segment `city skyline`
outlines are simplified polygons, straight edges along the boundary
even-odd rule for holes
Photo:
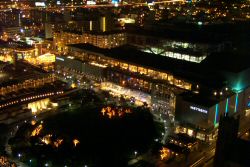
[[[45,166],[54,167],[137,167],[204,167],[249,166],[250,126],[250,67],[249,63],[250,29],[250,0],[234,1],[160,0],[155,1],[105,0],[0,0],[0,167],[41,167]]]

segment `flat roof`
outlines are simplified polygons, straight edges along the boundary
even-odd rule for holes
[[[6,41],[4,41],[0,39],[0,47],[3,48],[13,48],[22,50],[29,49],[34,49],[34,47],[23,42],[19,41],[14,41],[10,39],[9,39]]]
[[[45,71],[39,68],[27,63],[18,61],[17,60],[16,65],[10,64],[5,65],[2,69],[2,73],[7,75],[8,77],[4,80],[0,80],[0,86],[3,87],[10,85],[19,83],[25,80],[32,79],[37,79],[47,75],[49,74]]]
[[[88,52],[93,52],[99,54],[112,58],[133,64],[140,65],[144,66],[149,68],[156,69],[163,72],[165,71],[171,73],[177,77],[185,79],[193,83],[198,83],[211,86],[217,88],[222,88],[224,85],[224,80],[215,69],[211,68],[206,68],[200,63],[195,63],[176,59],[157,55],[140,51],[132,46],[126,45],[119,47],[111,49],[105,49],[101,48],[88,44],[72,44],[68,47],[72,47],[87,51]]]
[[[138,35],[149,36],[162,39],[175,40],[192,43],[211,44],[218,44],[228,39],[228,38],[225,34],[219,33],[212,33],[203,29],[201,29],[194,25],[182,24],[183,25],[173,24],[163,25],[160,23],[156,23],[153,25],[149,25],[148,27],[144,28],[132,26],[129,26],[127,29],[128,33]]]
[[[171,135],[170,134],[170,138],[174,138],[173,139],[181,141],[183,143],[187,144],[192,143],[192,144],[196,142],[198,140],[196,139],[191,137],[186,134],[182,133],[177,133],[179,134]]]
[[[187,150],[187,149],[182,147],[178,145],[176,145],[172,143],[168,143],[163,146],[165,147],[176,153],[182,153],[182,154],[188,151]]]
[[[233,51],[229,52],[213,53],[206,58],[206,59],[201,62],[201,65],[204,65],[204,68],[215,68],[218,70],[230,72],[235,73],[237,73],[249,68],[250,68],[249,58],[249,54],[243,53],[240,51]]]
[[[229,90],[225,91],[223,91],[223,95],[219,95],[220,92],[217,92],[217,96],[213,95],[213,91],[210,89],[203,89],[198,92],[200,93],[195,93],[190,91],[188,92],[184,92],[178,95],[181,96],[185,101],[206,107],[210,107],[227,98],[231,96],[236,93]]]
[[[121,33],[126,33],[125,31],[119,30],[107,31],[103,32],[99,31],[85,31],[87,30],[82,31],[78,31],[74,30],[64,29],[63,32],[68,33],[72,33],[76,34],[81,35],[86,33],[92,35],[109,35]]]
[[[186,54],[186,55],[198,57],[207,56],[207,54],[203,52],[199,51],[195,51],[192,49],[175,48],[174,48],[168,48],[167,47],[166,52],[172,52],[182,54]],[[146,49],[144,48],[142,48],[138,46],[138,48],[142,49]],[[163,46],[162,48],[164,49]]]

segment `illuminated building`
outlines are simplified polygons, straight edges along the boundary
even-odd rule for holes
[[[0,19],[1,27],[3,24],[5,28],[5,26],[12,27],[17,27],[21,26],[21,10],[13,9],[6,7],[5,9],[1,10],[0,15]],[[7,5],[8,4],[4,5],[7,6]]]
[[[198,143],[197,139],[193,138],[194,137],[189,137],[189,136],[183,133],[179,133],[169,136],[169,140],[168,143],[171,143],[177,145],[181,147],[189,150],[190,151],[197,151],[199,147],[199,143]]]
[[[235,93],[231,91],[225,89],[219,93],[214,93],[210,92],[210,94],[204,94],[204,91],[199,93],[184,93],[177,96],[176,101],[176,113],[175,111],[176,120],[179,124],[176,129],[177,132],[187,133],[188,135],[204,140],[208,141],[210,140],[214,140],[217,133],[217,128],[219,124],[221,115],[240,115],[241,117],[245,117],[250,107],[249,105],[250,88],[246,88],[240,92]]]
[[[22,105],[30,102],[48,98],[49,97],[55,96],[63,94],[64,91],[62,91],[65,87],[52,75],[50,75],[44,71],[40,69],[38,71],[37,67],[32,66],[32,65],[17,61],[14,65],[5,63],[5,64],[1,70],[0,75],[0,94],[1,98],[0,105],[0,110],[3,110],[7,112],[7,109],[13,106]],[[40,107],[37,103],[33,103],[38,109],[43,107],[45,103],[41,103]],[[58,87],[54,87],[56,84]]]
[[[69,53],[74,59],[69,58],[65,56],[56,57],[56,68],[61,70],[65,69],[72,70],[76,71],[85,75],[92,76],[98,81],[104,80],[112,82],[122,86],[131,88],[146,92],[150,95],[144,97],[144,101],[150,105],[152,100],[156,97],[160,97],[164,99],[169,98],[173,92],[181,92],[185,90],[191,90],[192,84],[189,82],[176,76],[170,72],[159,69],[159,65],[152,66],[152,60],[154,59],[154,55],[133,50],[126,49],[126,46],[112,49],[103,49],[99,48],[86,44],[77,44],[73,45],[69,45]],[[145,65],[145,62],[135,61],[134,57],[144,57],[144,58],[148,57],[150,64]],[[134,53],[129,61],[126,56],[129,56],[129,53]],[[112,84],[111,84],[108,89],[112,89]],[[138,97],[138,100],[141,100],[141,97]]]
[[[12,57],[12,59],[22,59],[31,57],[35,57],[36,56],[36,52],[35,48],[22,42],[16,42],[11,40],[3,41],[2,40],[0,41],[1,45],[0,49],[1,57]]]
[[[41,86],[47,83],[51,83],[55,81],[56,80],[54,76],[45,76],[43,77],[42,77],[38,79],[32,79],[32,78],[19,82],[16,84],[11,84],[10,86],[10,84],[6,86],[2,86],[0,90],[0,95],[4,95],[9,93],[12,92],[16,92],[22,89],[31,88],[33,88]]]
[[[204,70],[205,74],[200,79],[200,85],[194,85],[193,91],[187,92],[177,95],[176,102],[175,120],[177,121],[179,125],[176,129],[179,132],[187,133],[188,135],[193,136],[205,141],[214,140],[217,134],[217,130],[220,120],[220,116],[228,114],[229,116],[234,115],[239,115],[243,118],[249,115],[250,103],[250,82],[249,78],[250,70],[246,55],[221,54],[217,53],[218,57],[214,56],[208,56],[205,61],[201,62],[198,70]],[[208,75],[212,74],[212,76]]]
[[[55,32],[54,35],[54,40],[53,38],[54,45],[56,50],[63,53],[67,53],[68,49],[67,45],[72,44],[84,43],[88,43],[98,47],[101,48],[112,48],[120,46],[126,44],[126,34],[124,33],[115,33],[110,32],[104,33],[78,33],[66,32],[60,31],[62,32]]]
[[[2,27],[1,34],[1,39],[7,38],[8,40],[8,38],[13,39],[17,39],[21,37],[19,36],[23,36],[22,28],[18,26],[14,27]],[[7,41],[6,39],[5,41]]]
[[[129,33],[127,33],[127,37],[128,43],[137,47],[143,52],[152,53],[158,56],[164,56],[176,59],[193,62],[199,63],[202,61],[213,52],[218,52],[223,50],[224,48],[224,43],[222,42],[217,42],[213,41],[211,42],[205,41],[207,42],[197,40],[197,41],[190,39],[185,40],[172,37],[168,37],[166,33],[166,37],[162,34],[152,31],[143,30],[139,30],[138,29],[139,33],[134,33],[133,31]],[[151,34],[153,35],[148,35]]]
[[[62,57],[58,57],[56,64],[60,66],[75,70],[83,73],[87,73],[95,76],[98,81],[103,80],[113,82],[122,86],[144,91],[154,96],[155,92],[159,95],[167,97],[172,93],[177,94],[176,105],[175,118],[178,123],[176,131],[184,133],[198,138],[205,141],[214,140],[217,134],[217,129],[220,115],[225,113],[232,114],[236,114],[244,116],[250,108],[249,95],[249,66],[247,62],[247,56],[242,55],[236,62],[235,55],[214,53],[216,55],[210,55],[203,61],[196,63],[170,58],[142,52],[128,45],[110,49],[99,48],[88,44],[74,44],[68,46],[70,55],[79,63],[78,68],[66,65],[72,60]],[[88,64],[100,70],[93,70],[84,68]],[[96,75],[95,71],[102,71]],[[235,63],[240,63],[241,65],[236,66]],[[226,59],[228,64],[223,63]]]
[[[76,64],[69,68],[66,62],[72,60],[62,57],[58,57],[56,64],[63,67],[74,69],[80,72],[91,74],[95,76],[101,80],[110,81],[122,86],[138,89],[153,94],[158,91],[163,95],[167,95],[173,92],[177,96],[176,101],[175,120],[178,122],[176,130],[178,132],[186,133],[191,136],[207,141],[214,140],[217,134],[217,129],[219,121],[219,116],[226,113],[231,114],[235,114],[245,116],[246,110],[250,108],[249,92],[250,88],[247,89],[249,72],[248,67],[242,69],[243,66],[239,66],[239,71],[233,75],[229,75],[230,71],[222,73],[219,69],[213,69],[209,67],[213,61],[209,62],[211,57],[206,58],[206,62],[196,63],[161,57],[153,54],[145,53],[132,49],[127,46],[110,49],[105,49],[99,48],[86,44],[77,44],[73,45],[69,45],[69,54],[75,58],[75,61],[79,61],[80,68],[76,69]],[[83,68],[87,64],[93,66],[103,72],[98,72],[99,76],[95,74],[96,70]],[[183,70],[181,77],[175,72],[176,66]],[[233,87],[237,80],[241,82],[241,86]],[[223,55],[220,55],[221,60],[217,59],[218,63],[223,60]],[[229,62],[232,57],[226,55]],[[234,80],[231,78],[226,76],[234,76]],[[162,67],[160,62],[164,62]],[[188,75],[183,75],[186,71]],[[190,76],[194,76],[189,81]],[[213,74],[212,76],[204,74]],[[227,85],[224,85],[226,80]],[[245,78],[240,76],[245,76]]]
[[[47,40],[45,41],[39,38],[28,38],[28,37],[23,39],[18,41],[18,42],[10,40],[6,41],[0,41],[1,45],[0,50],[0,59],[1,61],[15,63],[15,61],[20,60],[24,60],[32,64],[36,65],[40,65],[45,69],[53,69],[52,65],[55,61],[55,55],[49,53],[49,49],[50,50],[52,46],[52,42]],[[47,54],[42,54],[42,53],[46,53]]]
[[[82,44],[76,45],[78,44],[75,45],[69,45],[69,51],[70,55],[74,56],[74,57],[83,61],[93,62],[107,66],[115,69],[119,69],[125,72],[126,71],[130,73],[132,73],[144,76],[152,79],[165,81],[166,83],[167,84],[174,85],[181,88],[189,90],[191,89],[191,84],[180,79],[175,77],[174,75],[165,71],[158,69],[155,67],[151,67],[147,65],[141,65],[146,62],[135,62],[135,58],[133,63],[132,61],[132,57],[147,56],[148,56],[149,60],[154,59],[153,55],[149,54],[144,54],[143,56],[143,52],[142,52],[137,51],[132,49],[134,48],[126,47],[127,46],[111,49],[102,49],[100,48],[98,52],[94,51],[98,48],[87,44]],[[131,59],[129,62],[127,59],[129,55],[129,53],[133,53],[133,55],[131,55]]]

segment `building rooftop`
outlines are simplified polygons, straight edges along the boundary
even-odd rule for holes
[[[7,40],[9,41],[6,41],[0,40],[0,47],[3,48],[14,48],[18,50],[27,50],[34,49],[34,47],[31,47],[33,46],[27,44],[23,42],[18,41],[14,41],[10,39]]]
[[[233,91],[227,90],[221,91],[222,93],[222,95],[220,95],[220,91],[217,91],[217,95],[213,95],[214,91],[210,90],[212,89],[204,88],[206,89],[199,90],[199,93],[191,92],[184,92],[178,96],[181,96],[185,101],[193,103],[206,107],[210,107],[227,98],[228,97],[232,96],[234,93]]]
[[[179,134],[176,134],[169,137],[172,138],[176,140],[178,140],[183,143],[187,144],[191,143],[193,144],[198,141],[196,139],[191,137],[186,134],[182,133],[177,133]]]
[[[236,52],[224,52],[217,54],[219,53],[213,53],[200,63],[202,64],[200,65],[204,65],[204,67],[211,68],[213,67],[217,69],[218,70],[236,73],[240,72],[246,69],[250,68],[250,65],[248,59],[249,59],[249,55],[245,53],[242,53],[239,51]]]
[[[21,82],[25,80],[32,79],[37,79],[47,75],[48,73],[45,71],[29,64],[24,62],[21,62],[17,61],[15,65],[13,64],[8,64],[3,67],[0,74],[2,74],[2,76],[6,76],[4,80],[1,80],[0,78],[0,87],[2,87],[14,84]]]
[[[125,33],[125,31],[119,30],[105,31],[106,32],[96,31],[78,31],[74,30],[64,29],[63,32],[76,34],[81,35],[85,33],[93,35],[109,35],[121,33]]]
[[[184,78],[189,81],[195,83],[201,83],[210,87],[221,88],[224,86],[224,80],[214,68],[204,68],[203,64],[200,64],[176,59],[143,52],[138,50],[134,47],[127,45],[111,49],[105,49],[99,48],[89,44],[73,44],[68,46],[91,52],[94,52],[109,57],[134,64],[141,65],[162,71],[169,72],[180,78]]]
[[[178,145],[176,145],[172,143],[168,143],[163,146],[165,147],[176,153],[181,153],[182,154],[188,151],[188,150]]]
[[[196,26],[184,24],[185,25],[176,25],[172,24],[164,25],[159,24],[157,25],[150,26],[146,28],[135,27],[133,26],[127,28],[129,33],[133,34],[140,35],[150,36],[158,38],[172,40],[176,40],[184,42],[194,43],[211,44],[217,44],[222,42],[228,39],[227,36],[222,33],[212,33],[199,28]]]

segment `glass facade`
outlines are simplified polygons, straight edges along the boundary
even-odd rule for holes
[[[164,49],[152,47],[153,48],[147,49],[141,49],[141,51],[149,53],[157,54],[158,55],[172,58],[181,60],[188,61],[192,62],[199,63],[206,58],[206,57],[205,53],[204,55],[197,56],[189,54],[185,54],[171,51],[168,51]]]

